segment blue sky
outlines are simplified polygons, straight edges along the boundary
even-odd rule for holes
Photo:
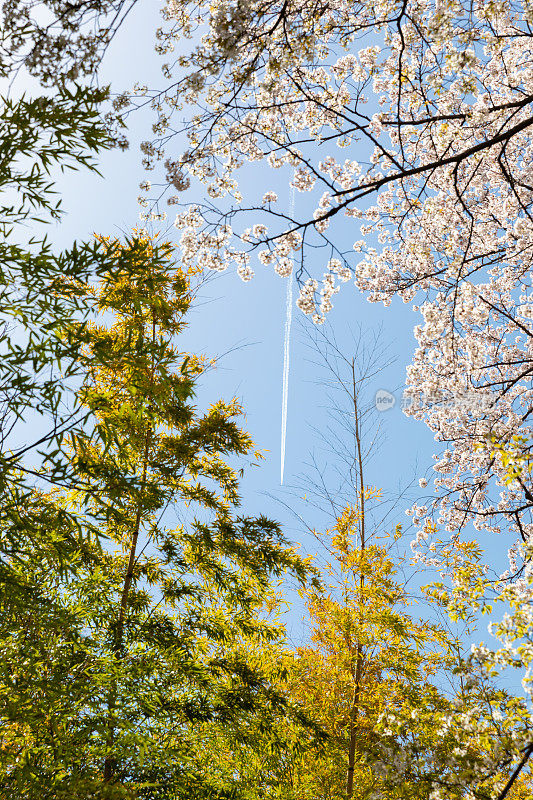
[[[209,379],[213,393],[240,395],[247,410],[247,423],[261,447],[269,451],[267,463],[261,471],[261,477],[251,481],[250,491],[275,490],[279,484],[281,382],[282,377],[286,282],[269,268],[258,265],[255,279],[246,285],[229,272],[215,278],[203,292],[201,302],[193,314],[189,335],[192,347],[216,355],[237,348],[224,358],[219,369]],[[66,215],[51,234],[58,244],[66,244],[74,238],[87,238],[93,232],[114,235],[129,232],[138,222],[138,183],[148,176],[142,169],[137,143],[150,136],[150,117],[139,114],[131,117],[130,150],[125,153],[113,151],[100,158],[101,177],[84,173],[70,173],[59,181]],[[415,345],[412,330],[420,317],[400,302],[387,309],[367,302],[350,283],[342,287],[329,318],[336,336],[348,354],[353,331],[374,331],[382,327],[382,342],[396,362],[372,387],[372,391],[388,389],[400,399],[407,364]],[[298,473],[314,443],[309,425],[320,426],[325,414],[323,392],[315,383],[315,370],[308,360],[308,341],[299,319],[303,315],[295,309],[291,345],[291,367],[286,472],[287,480]],[[161,84],[158,58],[153,50],[155,28],[160,24],[160,3],[155,0],[144,0],[134,10],[113,43],[104,63],[102,82],[110,81],[115,91],[129,88],[137,81],[151,85]],[[381,416],[387,432],[370,481],[392,488],[399,479],[411,477],[418,462],[417,477],[424,472],[433,451],[433,438],[424,426],[404,416],[398,405]],[[171,226],[167,236],[177,242],[179,233]]]
[[[215,356],[226,353],[216,370],[207,375],[198,399],[200,403],[238,395],[246,410],[245,425],[267,457],[260,468],[250,469],[243,482],[243,509],[246,514],[266,514],[281,522],[288,538],[301,543],[305,553],[315,552],[316,543],[299,520],[299,514],[309,526],[319,529],[329,524],[327,515],[314,511],[287,488],[280,488],[280,434],[286,280],[277,276],[270,267],[257,267],[255,279],[246,285],[234,274],[226,273],[213,279],[203,291],[182,347]],[[379,487],[392,499],[411,486],[390,518],[391,528],[398,522],[408,525],[405,509],[420,492],[418,478],[431,472],[432,454],[439,448],[428,428],[401,413],[400,402],[405,372],[415,346],[413,328],[421,319],[409,306],[395,301],[389,309],[369,302],[350,283],[343,286],[329,320],[339,344],[348,357],[351,353],[354,333],[368,340],[381,328],[381,342],[393,364],[368,386],[367,398],[371,401],[376,391],[385,389],[396,395],[396,406],[376,416],[382,424],[381,444],[367,468],[367,483]],[[147,177],[142,168],[138,142],[150,137],[151,118],[140,114],[130,117],[130,150],[124,153],[113,151],[100,158],[101,177],[85,173],[69,173],[59,180],[66,213],[61,224],[49,232],[57,243],[66,247],[74,238],[86,239],[94,232],[107,235],[127,233],[139,223],[138,184]],[[285,484],[300,484],[313,452],[319,462],[334,465],[335,453],[325,454],[320,434],[327,434],[329,414],[327,393],[312,362],[308,325],[302,324],[302,314],[295,309],[292,331]],[[158,0],[143,0],[134,10],[110,48],[103,67],[102,82],[109,81],[116,92],[128,89],[137,81],[150,85],[160,85],[159,59],[153,50],[155,29],[160,23]],[[178,241],[178,232],[170,226],[169,239]]]

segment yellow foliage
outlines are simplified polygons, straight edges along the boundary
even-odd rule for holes
[[[406,611],[413,603],[401,581],[397,580],[395,563],[389,552],[390,546],[400,535],[398,530],[378,544],[365,542],[362,532],[365,500],[380,499],[380,490],[368,487],[359,504],[346,506],[332,528],[319,536],[330,557],[323,569],[324,584],[322,588],[308,588],[302,592],[307,607],[311,629],[310,644],[297,649],[288,680],[288,693],[329,733],[329,742],[323,753],[301,761],[298,768],[301,772],[295,797],[299,800],[331,800],[345,798],[350,741],[354,750],[353,797],[362,800],[374,792],[381,798],[403,797],[416,798],[427,796],[426,790],[407,783],[399,796],[397,788],[391,789],[372,768],[372,753],[379,738],[378,723],[384,708],[404,703],[415,685],[424,685],[447,660],[447,641],[436,626],[414,621]]]

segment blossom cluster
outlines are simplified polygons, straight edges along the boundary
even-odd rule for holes
[[[519,482],[509,483],[503,459],[493,455],[493,437],[503,444],[519,432],[526,444],[531,438],[533,391],[530,378],[533,355],[531,261],[533,254],[533,145],[529,98],[533,92],[533,46],[526,26],[531,14],[527,0],[511,0],[505,4],[455,2],[445,6],[426,0],[408,4],[399,16],[394,0],[332,1],[318,18],[305,0],[265,5],[255,0],[190,4],[167,0],[157,44],[162,53],[176,50],[180,38],[200,43],[175,61],[186,77],[165,71],[176,79],[170,88],[152,96],[157,131],[177,127],[176,112],[193,102],[196,114],[181,128],[188,139],[186,154],[170,153],[174,139],[162,131],[148,156],[152,168],[163,152],[180,169],[179,186],[194,176],[212,201],[203,208],[203,235],[183,232],[182,244],[185,261],[196,257],[215,270],[234,265],[245,280],[251,278],[254,258],[283,277],[291,273],[296,249],[302,263],[298,308],[317,322],[323,321],[342,285],[352,283],[371,301],[389,305],[395,297],[412,305],[421,318],[414,332],[418,344],[407,372],[409,396],[415,400],[404,411],[429,426],[436,440],[434,498],[420,520],[421,542],[428,534],[428,519],[452,536],[470,523],[490,533],[512,530],[522,540],[533,535],[532,505]],[[303,199],[288,215],[270,186],[272,169]],[[462,402],[428,403],[423,399],[443,394]],[[338,252],[352,229],[353,250]],[[255,176],[241,185],[242,174]],[[171,190],[174,172],[166,178]]]

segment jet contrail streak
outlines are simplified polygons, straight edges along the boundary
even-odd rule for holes
[[[288,400],[289,377],[290,355],[290,337],[292,320],[293,290],[292,271],[287,278],[286,308],[283,376],[281,422],[281,449],[280,482],[283,486],[284,474],[286,443]],[[291,185],[290,196],[290,210],[289,215],[292,220],[294,214],[295,198],[295,189]]]

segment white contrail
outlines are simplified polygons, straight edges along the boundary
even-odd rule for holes
[[[286,442],[288,399],[289,376],[290,354],[290,338],[292,319],[293,293],[293,288],[292,271],[287,278],[286,307],[284,350],[283,381],[282,392],[281,427],[281,449],[280,482],[283,486],[284,475]],[[290,208],[289,217],[294,218],[295,192],[294,186],[291,186],[290,195]]]
[[[283,485],[285,459],[287,418],[288,402],[289,371],[290,357],[290,335],[292,319],[292,304],[293,300],[292,291],[292,275],[289,275],[287,281],[286,306],[285,334],[284,347],[283,383],[282,396],[281,442],[281,485]]]

